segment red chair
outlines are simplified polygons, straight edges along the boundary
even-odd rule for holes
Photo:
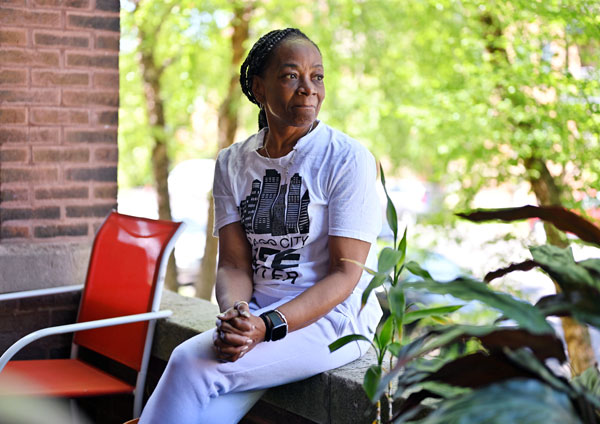
[[[108,216],[98,231],[93,244],[85,285],[46,289],[0,295],[0,301],[4,300],[83,289],[77,323],[41,329],[22,338],[11,346],[0,358],[0,388],[17,379],[33,383],[22,387],[9,386],[11,395],[38,395],[69,398],[124,393],[134,394],[134,417],[140,416],[144,387],[156,319],[172,315],[171,310],[159,311],[160,302],[167,262],[176,240],[185,224],[123,215],[113,211]],[[46,336],[75,332],[70,359],[30,360],[9,361],[19,350],[33,341]],[[79,359],[77,350],[80,346],[84,347],[121,363],[137,371],[137,379],[135,387]]]

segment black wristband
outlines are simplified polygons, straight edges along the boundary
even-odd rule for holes
[[[264,341],[271,341],[271,337],[272,329],[273,325],[270,319],[267,315],[267,313],[264,313],[260,315],[260,317],[264,323],[266,328]]]
[[[283,338],[287,335],[288,327],[287,322],[284,317],[279,311],[275,310],[271,310],[263,313],[259,316],[265,324],[266,329],[265,336],[265,341],[274,341],[279,340]]]

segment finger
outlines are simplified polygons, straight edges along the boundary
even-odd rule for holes
[[[238,333],[247,333],[253,331],[255,326],[250,319],[241,317],[237,317],[227,322],[229,326],[234,328],[238,331],[232,331]]]
[[[245,345],[245,346],[236,347],[225,345],[221,346],[218,346],[218,351],[219,349],[220,354],[226,357],[232,357],[237,356],[243,352],[247,351],[249,347]]]
[[[236,346],[231,346],[222,342],[220,339],[215,342],[214,348],[217,358],[228,361],[233,361],[244,355],[251,347],[250,345]]]
[[[248,303],[244,301],[239,301],[234,304],[235,309],[238,311],[241,316],[246,318],[250,318],[250,311]]]
[[[227,309],[218,315],[217,316],[218,319],[222,321],[227,321],[234,318],[239,316],[239,314],[238,310],[233,307]]]
[[[229,333],[241,335],[244,335],[245,331],[238,328],[231,322],[233,321],[228,321],[226,322],[222,322],[220,326],[219,325],[218,330],[225,333]]]
[[[218,335],[218,340],[225,344],[236,347],[253,344],[253,341],[251,338],[241,335],[233,333],[223,332],[220,331]]]

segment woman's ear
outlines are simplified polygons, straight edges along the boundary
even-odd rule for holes
[[[252,85],[251,89],[254,96],[258,101],[261,105],[265,103],[265,90],[264,83],[261,77],[257,75],[255,75],[252,79]]]

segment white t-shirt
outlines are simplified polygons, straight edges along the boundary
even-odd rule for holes
[[[256,151],[262,147],[266,129],[262,130],[241,143],[236,143],[220,152],[216,163],[213,192],[215,204],[215,219],[214,234],[218,237],[218,230],[228,224],[241,221],[252,249],[255,293],[277,299],[297,295],[326,276],[329,264],[328,236],[342,236],[366,241],[374,245],[381,226],[380,204],[376,189],[377,168],[374,158],[366,148],[346,135],[320,122],[315,129],[299,140],[293,150],[287,156],[271,159],[262,156]],[[355,292],[364,290],[370,279],[364,272]],[[376,257],[373,245],[366,265],[376,267]]]

